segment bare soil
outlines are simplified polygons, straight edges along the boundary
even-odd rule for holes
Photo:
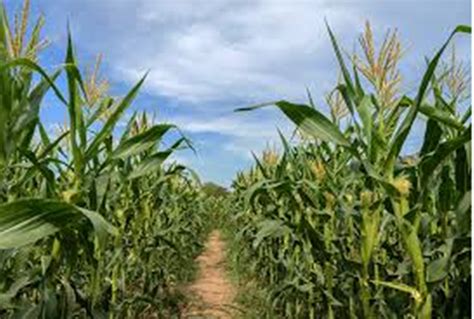
[[[234,307],[232,303],[235,296],[236,290],[226,276],[225,263],[224,243],[221,238],[219,231],[213,231],[210,236],[203,252],[197,259],[199,266],[199,273],[195,282],[187,288],[192,297],[192,301],[185,313],[184,318],[191,319],[203,318],[210,319],[231,319]]]

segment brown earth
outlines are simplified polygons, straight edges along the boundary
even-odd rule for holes
[[[234,307],[232,303],[235,296],[235,289],[226,277],[225,264],[225,255],[224,253],[225,247],[220,235],[219,231],[213,231],[210,236],[203,252],[197,259],[199,266],[199,273],[196,280],[188,289],[193,299],[185,313],[184,318],[191,319],[203,318],[210,319],[227,319],[232,318],[232,314]]]

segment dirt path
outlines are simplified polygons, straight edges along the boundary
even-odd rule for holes
[[[232,302],[235,295],[235,289],[226,277],[225,266],[224,244],[221,238],[219,231],[213,231],[210,236],[203,252],[197,259],[199,266],[199,272],[198,277],[194,283],[189,287],[189,291],[194,295],[194,299],[189,308],[185,313],[184,318],[191,319],[191,318],[224,319],[232,318]]]

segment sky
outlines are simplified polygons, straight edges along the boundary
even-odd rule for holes
[[[366,19],[371,22],[376,38],[380,40],[389,28],[397,28],[406,51],[401,66],[404,90],[413,93],[426,66],[424,57],[431,57],[457,24],[471,24],[471,5],[469,0],[372,0],[331,0],[258,0],[248,1],[226,0],[32,0],[33,15],[42,14],[47,18],[43,34],[52,43],[39,57],[42,63],[52,69],[63,62],[66,48],[67,26],[69,22],[79,61],[82,66],[91,66],[97,54],[103,54],[103,73],[111,83],[111,94],[122,96],[149,70],[148,76],[141,92],[127,116],[134,110],[144,110],[156,114],[157,120],[175,123],[193,142],[197,152],[181,151],[173,158],[198,172],[203,181],[212,181],[228,187],[237,172],[252,166],[252,152],[259,153],[265,148],[279,146],[278,128],[287,136],[291,136],[292,126],[276,109],[271,108],[245,113],[235,113],[235,108],[282,99],[303,103],[307,102],[306,89],[310,91],[320,109],[327,113],[323,98],[334,86],[338,77],[337,65],[325,26],[326,19],[343,47],[350,51],[355,48]],[[53,128],[65,120],[64,107],[52,98],[47,100],[41,114],[48,127]],[[404,149],[406,153],[415,152],[424,134],[423,122],[417,122]],[[470,66],[471,40],[467,35],[456,38],[457,52]],[[17,9],[22,5],[19,0],[4,0],[8,10]]]

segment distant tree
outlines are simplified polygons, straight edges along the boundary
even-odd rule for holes
[[[226,188],[211,182],[206,182],[202,187],[202,189],[207,195],[215,197],[223,197],[227,195],[228,194],[228,190]]]

